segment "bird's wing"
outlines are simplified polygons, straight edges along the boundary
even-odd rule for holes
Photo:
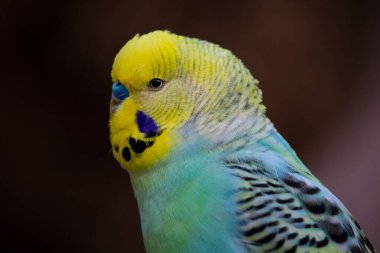
[[[316,179],[311,174],[299,172],[309,172],[305,167],[300,170],[291,167],[283,168],[275,166],[291,166],[285,162],[273,162],[269,165],[261,158],[245,156],[244,158],[226,160],[225,165],[238,180],[238,187],[234,193],[236,197],[242,239],[249,252],[308,252],[312,253],[319,252],[351,252],[360,253],[375,252],[372,246],[350,214],[340,201]],[[270,170],[264,166],[271,166]]]

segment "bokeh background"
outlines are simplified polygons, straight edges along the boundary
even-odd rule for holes
[[[0,42],[1,48],[0,151],[0,252],[144,252],[137,208],[127,173],[121,169],[111,156],[107,125],[111,83],[110,71],[114,56],[122,45],[136,33],[144,33],[157,29],[168,29],[176,33],[212,41],[230,49],[242,59],[260,81],[269,115],[278,128],[309,167],[348,207],[361,225],[376,248],[380,250],[380,170],[380,1],[341,0],[327,1],[198,1],[132,1],[102,0],[84,1],[70,0],[57,2],[44,0],[24,1],[2,0],[0,4]]]

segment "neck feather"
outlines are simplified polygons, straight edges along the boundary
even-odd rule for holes
[[[244,252],[237,251],[240,246],[237,242],[238,234],[235,216],[235,206],[230,192],[236,181],[221,166],[219,158],[202,149],[202,143],[195,143],[188,147],[180,149],[168,158],[162,161],[150,170],[140,174],[132,174],[131,178],[140,211],[142,228],[146,248],[148,252],[206,252]],[[226,238],[225,242],[219,239]]]

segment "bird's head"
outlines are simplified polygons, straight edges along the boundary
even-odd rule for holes
[[[219,138],[228,138],[229,132],[238,131],[239,127],[245,118],[254,116],[264,111],[264,107],[261,103],[261,93],[257,86],[257,82],[243,65],[230,51],[223,49],[216,45],[208,42],[176,35],[166,31],[156,31],[142,36],[137,35],[125,44],[115,58],[111,74],[113,82],[110,110],[110,137],[114,156],[124,168],[133,173],[145,170],[170,153],[179,143],[183,143],[189,136],[184,135],[182,129],[187,128],[200,135],[209,136],[210,140],[214,141]]]

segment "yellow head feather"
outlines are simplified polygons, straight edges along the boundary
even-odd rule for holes
[[[116,56],[111,74],[114,82],[119,82],[127,88],[130,95],[119,104],[112,106],[110,125],[111,140],[114,150],[114,155],[123,167],[132,172],[144,171],[170,153],[173,148],[185,138],[179,128],[184,125],[190,126],[200,134],[212,136],[220,136],[237,129],[244,119],[253,119],[256,114],[264,112],[264,107],[261,103],[261,93],[257,86],[257,82],[241,62],[229,51],[209,42],[179,36],[166,31],[157,31],[141,36],[137,35],[124,46]],[[138,113],[146,115],[159,129],[155,137],[141,130],[141,120],[136,117]],[[163,80],[164,86],[159,90],[149,89],[149,82],[155,78]],[[136,141],[145,142],[144,152],[133,152],[133,145]]]
[[[166,31],[157,31],[141,36],[137,35],[129,41],[125,45],[116,56],[111,74],[113,81],[118,81],[126,85],[132,90],[140,90],[146,87],[146,86],[152,78],[159,78],[165,80],[172,78],[176,69],[178,53],[176,36]]]

